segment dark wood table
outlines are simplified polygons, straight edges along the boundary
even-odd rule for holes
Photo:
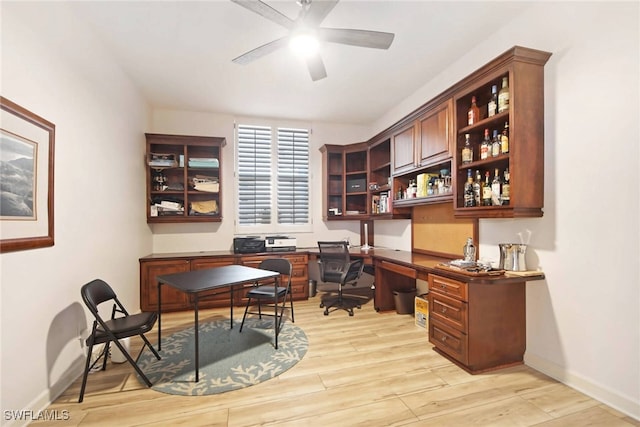
[[[196,372],[195,381],[199,382],[199,331],[198,308],[199,294],[203,292],[218,290],[230,292],[230,328],[233,328],[233,298],[235,286],[278,277],[280,273],[239,265],[230,265],[213,268],[158,276],[158,350],[161,351],[161,285],[166,284],[193,297],[194,305],[195,347],[195,368]]]

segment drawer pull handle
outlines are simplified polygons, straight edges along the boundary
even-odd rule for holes
[[[447,337],[448,336],[442,336],[441,341],[444,342],[446,341]]]
[[[446,289],[446,285],[444,283],[440,285],[441,289]]]
[[[447,309],[446,307],[442,307],[441,310],[442,313],[446,313]]]

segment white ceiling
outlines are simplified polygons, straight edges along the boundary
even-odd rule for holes
[[[321,24],[325,27],[365,29],[395,33],[395,39],[389,50],[368,49],[336,44],[323,45],[320,51],[329,77],[315,82],[311,80],[305,63],[286,48],[246,65],[231,63],[232,59],[254,48],[285,35],[285,29],[229,1],[93,1],[68,3],[79,18],[90,25],[125,71],[133,80],[153,107],[259,117],[270,117],[368,125],[430,80],[458,58],[524,10],[530,4],[525,2],[395,1],[368,1],[342,0]],[[300,7],[293,1],[271,1],[268,4],[294,20]]]

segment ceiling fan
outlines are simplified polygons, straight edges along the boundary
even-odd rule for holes
[[[298,0],[297,2],[301,7],[298,17],[293,20],[278,11],[260,0],[232,0],[233,2],[278,24],[289,30],[289,35],[275,40],[258,47],[235,58],[233,62],[240,64],[246,64],[275,51],[287,45],[300,37],[315,37],[319,41],[336,43],[362,47],[381,49],[388,49],[394,38],[393,33],[353,29],[323,28],[319,25],[340,0]],[[325,78],[327,74],[323,61],[316,49],[316,50],[305,55],[307,64],[312,80],[316,81]]]

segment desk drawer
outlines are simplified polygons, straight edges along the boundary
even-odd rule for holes
[[[449,296],[466,302],[468,293],[467,288],[467,283],[458,281],[429,273],[428,279],[429,285],[429,290],[435,292]]]
[[[438,349],[464,364],[468,364],[468,354],[467,350],[468,346],[468,342],[467,335],[444,324],[431,317],[430,316],[429,325],[429,341],[437,347]]]
[[[430,299],[429,308],[430,316],[462,332],[467,332],[467,303],[439,294],[436,292],[429,292]]]
[[[401,265],[385,261],[381,261],[378,265],[382,268],[404,276],[409,277],[415,279],[417,278],[417,272],[415,269]]]

